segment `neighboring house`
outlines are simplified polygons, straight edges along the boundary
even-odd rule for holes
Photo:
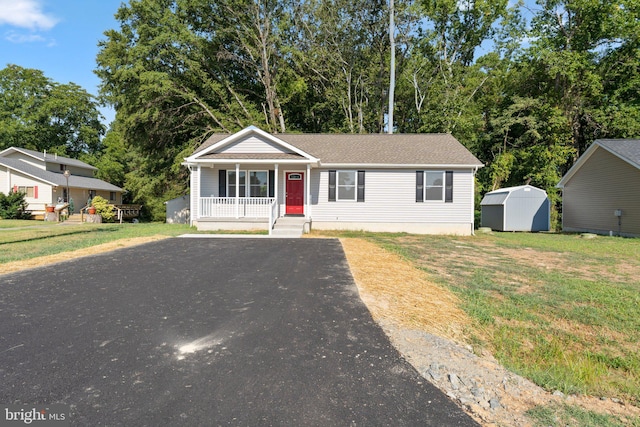
[[[488,227],[496,231],[526,231],[530,232],[549,231],[550,227],[550,203],[546,191],[529,185],[504,188],[486,193],[481,203],[481,223],[483,227]]]
[[[122,203],[122,189],[99,179],[94,178],[95,167],[78,160],[51,154],[21,148],[11,147],[0,152],[0,191],[6,194],[19,191],[25,193],[29,210],[35,215],[40,215],[44,213],[46,205],[56,204],[59,199],[67,201],[67,184],[69,189],[69,195],[73,202],[75,212],[79,212],[86,204],[90,197],[101,196],[114,204]],[[69,170],[70,174],[68,181],[64,174],[64,170]]]
[[[474,227],[474,174],[483,164],[450,134],[283,134],[272,135],[252,126],[232,135],[214,134],[183,162],[191,171],[190,222],[200,229],[251,228],[263,227],[271,229],[275,221],[284,216],[304,217],[309,228],[470,235]]]
[[[562,215],[563,230],[573,232],[586,232],[627,236],[640,236],[640,140],[624,139],[601,139],[594,142],[577,161],[557,185],[562,189],[563,210]]]

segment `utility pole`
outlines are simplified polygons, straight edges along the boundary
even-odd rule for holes
[[[390,80],[389,89],[388,112],[387,134],[393,134],[393,117],[394,109],[395,75],[395,39],[394,35],[395,31],[394,22],[394,0],[389,0],[389,29],[390,51]]]

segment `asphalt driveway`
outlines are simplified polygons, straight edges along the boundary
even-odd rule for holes
[[[0,277],[0,404],[64,404],[70,406],[72,425],[190,425],[227,425],[346,426],[350,425],[473,426],[477,425],[402,359],[360,301],[339,241],[308,239],[172,239]]]

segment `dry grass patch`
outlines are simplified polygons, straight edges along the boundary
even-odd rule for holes
[[[102,253],[126,247],[139,245],[167,238],[170,236],[157,235],[149,236],[118,240],[85,248],[72,251],[43,256],[35,258],[10,262],[2,264],[2,274],[6,274],[65,261]]]
[[[429,280],[424,272],[416,268],[409,262],[375,244],[362,239],[352,238],[342,238],[341,242],[345,251],[346,257],[362,298],[377,321],[381,320],[390,321],[399,326],[428,332],[458,341],[464,341],[465,330],[470,326],[470,319],[459,307],[461,302],[453,293]]]

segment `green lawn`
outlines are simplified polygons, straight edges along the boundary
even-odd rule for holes
[[[199,232],[194,228],[187,225],[158,223],[90,224],[67,225],[54,222],[48,222],[28,220],[0,220],[0,264],[8,262],[34,258],[88,247],[116,240],[157,235],[168,236],[176,236],[187,233],[194,234],[222,234],[226,233],[241,234],[268,234],[267,230],[231,231],[219,231]]]
[[[334,233],[335,236],[363,237],[401,255],[429,273],[435,280],[454,291],[462,300],[463,308],[475,322],[470,332],[472,344],[489,349],[502,364],[550,391],[559,390],[566,394],[578,393],[600,397],[619,398],[636,405],[640,404],[640,259],[640,239],[627,239],[612,237],[582,238],[578,235],[531,233],[496,233],[465,237],[354,233]],[[640,426],[640,420],[628,421]]]
[[[94,224],[62,225],[37,221],[24,221],[0,220],[0,264],[15,261],[80,249],[120,239],[158,235],[173,236],[188,233],[195,233],[194,229],[186,225],[157,223],[119,224]]]

